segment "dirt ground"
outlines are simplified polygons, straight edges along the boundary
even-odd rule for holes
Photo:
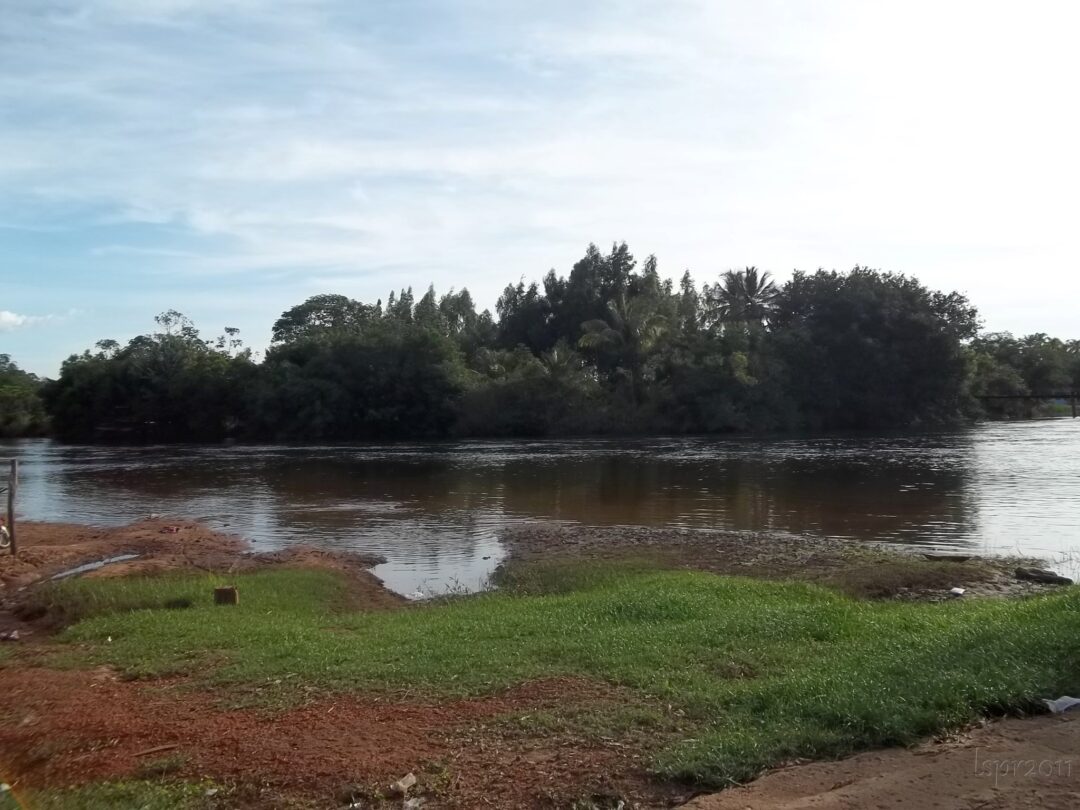
[[[348,572],[351,586],[351,600],[358,609],[377,609],[401,606],[406,600],[385,588],[369,569],[384,560],[371,556],[328,552],[300,545],[269,553],[254,553],[244,538],[217,532],[196,522],[161,519],[152,519],[118,527],[95,527],[67,524],[26,522],[19,525],[19,554],[16,558],[0,553],[0,632],[14,620],[4,612],[17,602],[19,589],[82,565],[124,555],[138,555],[135,559],[111,563],[81,575],[88,577],[142,575],[185,570],[231,573],[277,566],[328,568]]]
[[[893,548],[836,539],[772,532],[713,531],[650,527],[590,527],[547,525],[527,525],[510,528],[499,536],[510,552],[503,564],[504,572],[536,560],[611,560],[638,558],[673,567],[710,571],[714,573],[774,579],[797,579],[827,585],[861,598],[936,601],[948,600],[953,587],[965,588],[965,597],[1012,597],[1042,592],[1057,587],[1017,579],[1013,573],[1018,566],[1043,567],[1042,561],[1019,558],[955,557],[949,560],[929,559],[917,552],[899,552]]]
[[[948,741],[926,744],[914,750],[893,749],[866,753],[836,762],[803,764],[775,771],[748,785],[691,801],[686,810],[894,810],[901,807],[928,810],[1074,810],[1080,806],[1080,712],[1072,714],[995,722]]]
[[[577,806],[660,808],[680,804],[688,789],[651,782],[635,749],[613,742],[606,744],[562,734],[537,737],[502,733],[499,718],[534,711],[622,699],[617,689],[574,679],[555,679],[531,683],[482,698],[427,703],[390,698],[335,696],[276,713],[255,709],[223,709],[212,694],[194,692],[182,681],[124,682],[107,669],[62,672],[29,668],[0,670],[5,722],[0,725],[3,777],[18,788],[72,784],[150,774],[165,766],[173,777],[205,778],[240,787],[228,795],[226,806],[285,808],[296,797],[327,808],[361,798],[364,807],[399,806],[372,800],[376,793],[408,772],[420,780],[411,793],[425,798],[427,808],[562,808]],[[690,801],[686,810],[890,810],[897,808],[989,810],[1070,810],[1080,805],[1080,714],[999,721],[953,738],[914,749],[874,751],[835,762],[800,764],[775,771],[748,785]]]
[[[168,762],[171,777],[210,778],[224,785],[241,785],[236,804],[263,807],[286,806],[286,797],[307,799],[321,807],[332,807],[352,797],[370,797],[409,772],[420,779],[412,794],[428,798],[425,807],[498,808],[566,807],[585,797],[617,795],[645,807],[667,806],[678,800],[678,792],[650,782],[636,753],[623,746],[587,742],[565,734],[537,738],[500,732],[499,717],[618,698],[617,690],[584,681],[557,679],[534,682],[490,696],[436,703],[337,695],[278,712],[255,709],[223,709],[212,694],[193,692],[183,681],[124,682],[107,669],[68,672],[27,668],[0,670],[5,720],[0,726],[0,750],[5,771],[0,777],[19,789],[122,778],[152,771],[155,763]]]
[[[405,608],[409,602],[385,588],[368,569],[381,560],[296,547],[270,554],[253,554],[245,541],[187,521],[152,520],[115,528],[29,523],[20,525],[20,558],[0,557],[0,594],[7,608],[0,611],[0,631],[16,627],[23,633],[18,661],[0,668],[0,779],[19,790],[140,776],[166,765],[172,778],[210,778],[231,788],[222,807],[292,807],[295,798],[317,807],[340,806],[355,796],[367,806],[382,806],[371,798],[410,771],[420,778],[412,792],[427,798],[426,807],[555,808],[593,799],[597,808],[622,798],[641,807],[667,807],[689,797],[685,787],[656,784],[646,773],[639,747],[566,733],[521,733],[510,720],[533,712],[632,700],[632,696],[606,685],[568,679],[544,680],[478,699],[425,702],[402,696],[315,696],[302,706],[274,711],[264,708],[224,708],[258,696],[235,690],[219,693],[197,691],[181,679],[124,682],[109,670],[58,671],[34,667],[34,652],[49,645],[49,628],[19,622],[10,610],[19,602],[20,589],[81,564],[123,554],[140,556],[85,573],[90,578],[183,570],[244,571],[279,565],[330,568],[348,573],[351,607],[364,610]]]

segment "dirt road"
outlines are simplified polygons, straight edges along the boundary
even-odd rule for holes
[[[901,807],[922,810],[1070,810],[1080,807],[1080,711],[1064,715],[999,721],[945,742],[925,744],[913,750],[893,749],[862,754],[841,761],[798,765],[776,771],[742,787],[699,798],[686,805],[687,810],[894,810]]]

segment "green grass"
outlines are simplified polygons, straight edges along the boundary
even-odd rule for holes
[[[122,782],[102,783],[67,789],[38,791],[14,796],[10,793],[0,794],[0,810],[94,810],[115,810],[119,808],[137,808],[141,810],[202,810],[216,806],[212,797],[207,795],[208,785],[146,781],[126,781]]]
[[[282,570],[237,576],[239,607],[213,607],[210,592],[217,579],[202,577],[70,581],[57,585],[49,598],[76,606],[88,617],[60,635],[80,661],[112,664],[135,676],[182,670],[215,685],[294,684],[337,690],[408,689],[441,694],[478,693],[536,678],[576,674],[636,689],[644,703],[677,707],[680,733],[654,752],[653,768],[662,775],[715,786],[749,778],[767,766],[792,757],[836,756],[864,747],[906,743],[986,714],[1036,708],[1036,699],[1080,690],[1080,587],[1028,600],[972,600],[933,605],[859,601],[822,587],[612,565],[540,569],[514,579],[514,589],[395,612],[350,614],[337,611],[344,582],[328,572]],[[178,597],[192,601],[185,611],[147,608]]]

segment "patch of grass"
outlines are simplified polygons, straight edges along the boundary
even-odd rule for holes
[[[172,754],[143,762],[136,770],[134,775],[138,779],[145,779],[160,778],[178,773],[188,764],[190,758],[183,754]]]
[[[401,611],[345,615],[332,611],[343,582],[330,572],[277,570],[236,577],[242,603],[234,608],[210,604],[211,577],[159,579],[154,584],[156,597],[191,595],[193,607],[182,611],[140,609],[96,614],[65,631],[60,639],[79,643],[78,655],[137,674],[176,670],[178,660],[198,677],[221,684],[291,683],[335,690],[407,688],[434,694],[475,694],[546,676],[584,676],[627,687],[684,713],[681,736],[655,753],[654,770],[662,775],[714,786],[744,780],[768,766],[793,757],[831,757],[867,747],[902,744],[987,714],[1038,708],[1035,698],[1077,692],[1080,680],[1080,587],[1025,600],[959,600],[935,605],[860,601],[826,588],[803,583],[777,583],[683,571],[654,571],[632,565],[582,566],[535,574],[515,592],[489,593]],[[56,599],[73,586],[84,603],[128,605],[133,581],[103,579],[60,585]],[[208,654],[221,663],[210,672],[194,668]]]
[[[588,589],[600,585],[608,585],[618,579],[630,578],[641,574],[654,573],[658,570],[677,570],[679,566],[667,560],[660,553],[647,556],[631,556],[621,555],[614,561],[583,563],[578,559],[563,557],[542,563],[515,563],[498,567],[492,576],[492,584],[500,589],[500,593],[520,596],[564,594]]]
[[[182,609],[212,603],[212,594],[205,588],[223,584],[223,578],[214,576],[195,578],[188,575],[163,575],[159,576],[112,578],[106,579],[82,578],[46,583],[30,591],[18,608],[19,616],[34,620],[42,619],[48,624],[60,626],[96,616],[128,611],[151,609]]]
[[[207,795],[212,788],[209,784],[176,783],[147,781],[125,781],[119,782],[101,783],[66,789],[34,791],[27,794],[6,794],[0,798],[0,810],[18,810],[23,807],[35,810],[116,810],[120,808],[137,808],[141,810],[206,810],[220,806],[217,797],[221,794]]]
[[[864,552],[852,565],[845,566],[829,576],[822,578],[821,582],[854,597],[874,599],[888,598],[902,591],[929,591],[945,592],[959,583],[971,583],[984,581],[993,576],[993,571],[985,563],[978,561],[955,562],[926,560],[895,554],[877,556]]]
[[[520,731],[530,736],[546,736],[554,734],[567,733],[586,740],[605,741],[633,736],[646,736],[670,738],[686,725],[681,719],[679,709],[665,712],[662,706],[643,703],[617,703],[604,701],[600,703],[568,706],[555,709],[544,709],[508,716],[499,724],[508,731]]]

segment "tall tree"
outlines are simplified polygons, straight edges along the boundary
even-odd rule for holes
[[[24,371],[6,354],[0,354],[0,437],[13,437],[36,436],[44,434],[48,426],[48,422],[44,407],[40,397],[42,382],[37,376]]]
[[[747,267],[743,271],[725,271],[720,281],[705,290],[713,322],[759,326],[765,325],[775,305],[778,291],[768,272],[761,272],[755,267]]]
[[[272,343],[281,344],[308,338],[358,331],[373,320],[376,315],[375,309],[341,295],[324,294],[312,296],[302,303],[285,311],[275,323],[272,330]]]
[[[831,428],[903,427],[926,421],[956,419],[963,408],[967,358],[962,344],[974,336],[978,327],[977,313],[962,295],[931,292],[912,278],[858,267],[846,274],[822,271],[812,274],[796,273],[777,298],[770,344],[787,365],[791,392],[809,426]]]

